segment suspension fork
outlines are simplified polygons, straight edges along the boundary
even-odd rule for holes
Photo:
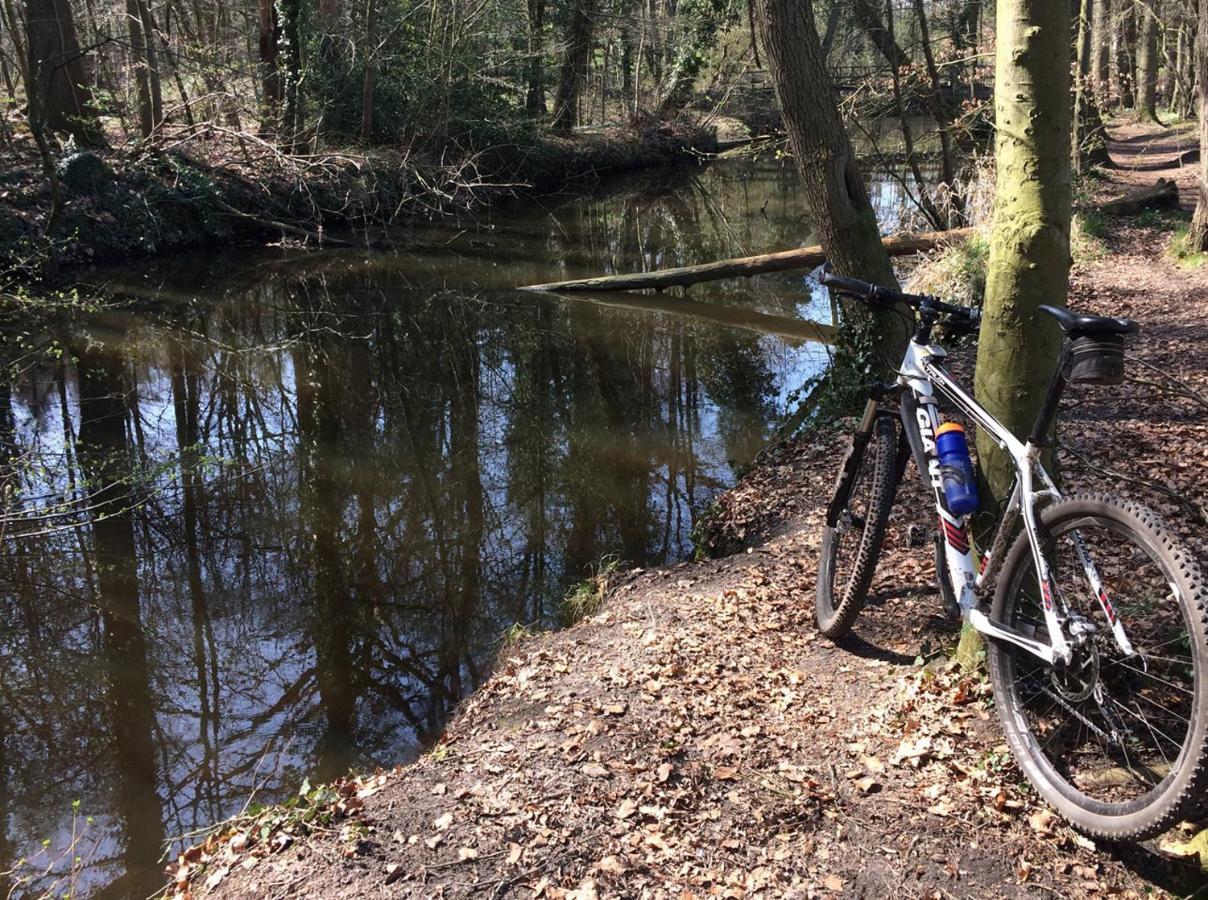
[[[848,502],[867,447],[873,435],[877,418],[885,413],[881,408],[881,401],[888,393],[898,391],[897,385],[878,385],[872,387],[861,419],[854,433],[840,469],[826,514],[826,525],[834,528]],[[904,466],[904,461],[899,460],[899,466]],[[902,452],[899,447],[899,458]]]

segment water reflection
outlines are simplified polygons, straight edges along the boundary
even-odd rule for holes
[[[478,684],[509,624],[555,622],[562,593],[606,553],[647,565],[687,555],[694,517],[766,439],[789,394],[826,362],[824,347],[671,312],[652,313],[518,294],[512,286],[595,271],[650,268],[803,243],[797,182],[778,164],[716,166],[677,184],[639,178],[598,199],[420,229],[406,252],[228,255],[105,275],[120,306],[58,336],[68,351],[0,381],[0,492],[7,491],[0,552],[0,870],[51,841],[39,863],[83,890],[134,897],[158,886],[157,861],[165,841],[240,810],[250,797],[277,799],[310,778],[404,760],[439,731],[453,704]],[[757,283],[702,286],[692,298],[796,318],[808,303],[792,274]]]

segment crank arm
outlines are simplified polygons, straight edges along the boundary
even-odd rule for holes
[[[982,634],[1014,644],[1043,660],[1050,665],[1055,664],[1056,656],[1053,648],[1049,645],[1033,639],[1014,629],[995,623],[978,609],[971,609],[968,614],[968,620],[975,630]]]

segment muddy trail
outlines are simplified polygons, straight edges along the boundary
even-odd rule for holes
[[[837,646],[817,635],[813,623],[814,579],[823,506],[845,438],[841,426],[769,450],[720,504],[709,543],[731,555],[659,570],[626,572],[608,580],[600,610],[567,631],[525,637],[501,653],[493,676],[463,707],[439,744],[414,764],[313,792],[291,809],[244,816],[187,854],[173,873],[177,892],[197,897],[499,896],[588,898],[600,896],[741,896],[1068,897],[1191,893],[1205,884],[1197,867],[1159,852],[1159,843],[1114,846],[1080,837],[1039,804],[1006,751],[984,677],[963,677],[946,662],[958,630],[942,618],[930,550],[906,549],[905,527],[931,520],[912,466],[901,489],[869,605],[850,638]],[[1076,268],[1070,306],[1140,319],[1144,330],[1131,346],[1130,378],[1122,387],[1071,389],[1063,405],[1059,458],[1067,489],[1126,493],[1156,508],[1204,558],[1208,467],[1208,271],[1177,266],[1165,253],[1177,218],[1112,222],[1099,258]],[[1134,182],[1121,175],[1101,186],[1105,195],[1124,193]],[[956,354],[956,371],[971,367],[969,349]]]

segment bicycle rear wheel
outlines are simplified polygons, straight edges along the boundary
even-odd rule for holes
[[[862,608],[879,558],[896,487],[897,428],[893,419],[887,416],[877,416],[872,436],[859,461],[848,500],[835,526],[825,528],[821,544],[816,596],[816,619],[820,633],[836,640],[848,632]]]
[[[991,681],[1008,742],[1029,781],[1065,819],[1088,834],[1110,839],[1141,839],[1159,833],[1179,821],[1208,786],[1208,595],[1196,564],[1155,514],[1136,504],[1096,495],[1068,498],[1045,509],[1040,518],[1044,554],[1050,566],[1055,591],[1071,613],[1094,625],[1096,631],[1075,648],[1072,663],[1056,669],[1009,643],[992,641],[988,652]],[[1026,537],[1021,535],[1007,556],[991,610],[994,619],[1047,643],[1048,637],[1032,555]],[[1079,538],[1095,567],[1110,604],[1105,612],[1082,565],[1077,544]],[[1113,619],[1120,621],[1136,653],[1125,656],[1113,634]]]

